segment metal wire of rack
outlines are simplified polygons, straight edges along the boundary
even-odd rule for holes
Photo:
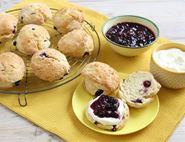
[[[33,74],[30,65],[30,61],[31,57],[30,56],[26,56],[19,52],[13,44],[13,42],[17,35],[15,35],[15,38],[5,43],[1,43],[0,46],[0,53],[6,52],[10,51],[15,53],[22,57],[25,63],[26,67],[26,69],[24,77],[19,83],[19,85],[12,88],[6,89],[0,89],[0,94],[17,94],[18,96],[18,102],[21,107],[25,107],[28,103],[27,99],[27,95],[33,93],[44,91],[58,87],[63,85],[73,80],[79,76],[81,71],[87,63],[94,61],[95,61],[100,51],[100,39],[98,34],[95,28],[95,26],[87,21],[84,21],[83,27],[89,35],[91,35],[93,40],[95,49],[92,54],[92,55],[79,58],[67,57],[68,61],[71,66],[71,70],[69,74],[67,75],[61,80],[56,81],[51,83],[52,82],[47,82],[39,79]],[[51,47],[49,48],[57,48],[57,45],[58,41],[62,35],[55,30],[54,30],[52,21],[51,20],[46,23],[46,24],[42,25],[47,29],[50,34],[51,38]],[[7,12],[17,17],[19,13],[20,9],[17,9],[8,11]],[[54,14],[57,10],[58,9],[51,8],[52,14]],[[23,25],[19,24],[17,28],[18,30],[19,31]]]

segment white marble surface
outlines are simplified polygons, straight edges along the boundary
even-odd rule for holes
[[[77,4],[91,8],[101,12],[106,15],[111,16],[119,15],[124,14],[131,14],[140,15],[151,19],[159,25],[161,33],[161,36],[167,37],[169,39],[185,43],[185,10],[184,12],[185,4],[185,0],[126,0],[70,0]],[[19,116],[0,105],[0,142],[63,142],[63,140],[52,134],[45,131],[30,123],[23,118]],[[185,142],[185,119],[183,119],[177,128],[170,137],[168,141],[171,142]],[[9,8],[13,5],[22,0],[0,0],[0,11],[3,11]]]

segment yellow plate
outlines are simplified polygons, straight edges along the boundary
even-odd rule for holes
[[[93,99],[95,97],[91,95],[84,89],[83,82],[81,82],[76,89],[73,95],[72,102],[72,104],[73,110],[78,119],[86,126],[91,129],[100,133],[102,133],[112,135],[120,135],[129,134],[140,130],[144,128],[150,124],[155,118],[156,117],[159,110],[159,100],[157,94],[154,98],[154,101],[146,107],[138,109],[130,108],[130,115],[129,119],[126,124],[124,128],[120,130],[114,132],[98,128],[95,124],[91,123],[86,117],[85,112],[89,101]],[[126,74],[120,73],[120,77],[123,79],[128,75]]]

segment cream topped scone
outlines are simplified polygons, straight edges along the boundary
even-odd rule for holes
[[[83,25],[84,18],[80,10],[79,10],[72,8],[63,8],[59,10],[58,10],[54,16],[53,19],[54,25],[57,31],[63,34],[65,34],[75,29],[79,29],[82,28],[82,23]]]
[[[65,55],[54,49],[50,48],[46,49],[44,49],[37,52],[32,56],[31,62],[31,66],[32,70],[35,75],[36,76],[41,79],[47,81],[51,82],[54,81],[62,79],[63,77],[69,73],[70,67],[70,66],[65,56]]]
[[[10,14],[6,13],[0,13],[0,43],[3,42],[7,41],[8,39],[12,39],[17,31],[17,27],[18,19],[14,16]]]
[[[94,48],[93,40],[91,36],[88,34],[87,34],[85,30],[81,29],[77,29],[70,32],[61,37],[61,38],[58,43],[58,50],[65,54],[65,55],[75,57],[83,57],[85,55],[89,55],[93,52]]]
[[[153,96],[157,94],[160,89],[161,85],[155,80],[153,76],[150,72],[139,71],[137,72],[131,73],[127,78],[120,83],[118,94],[121,99],[126,101],[128,105],[132,107],[139,108],[143,107],[147,105],[153,101]]]
[[[0,55],[0,88],[9,88],[14,86],[18,86],[20,81],[22,80],[25,72],[25,65],[23,59],[14,53],[10,52],[6,52],[1,54]]]
[[[126,122],[129,117],[129,109],[126,103],[119,99],[109,96],[104,95],[102,94],[89,102],[86,113],[86,115],[89,121],[93,123],[99,127],[103,129],[115,131],[119,129],[123,128]]]
[[[21,11],[19,15],[19,21],[24,24],[36,24],[40,25],[44,23],[49,19],[52,19],[52,14],[50,9],[46,4],[42,3],[30,3],[26,5],[21,9]]]
[[[14,44],[20,52],[26,55],[32,55],[36,52],[42,49],[47,48],[50,46],[50,36],[48,32],[44,27],[38,25],[32,24],[28,24],[30,25],[25,25],[20,31],[18,35]]]
[[[104,63],[100,62],[94,62],[87,64],[84,68],[81,73],[84,77],[85,83],[85,87],[88,92],[93,95],[94,95],[97,93],[102,92],[106,95],[110,94],[116,91],[117,91],[118,87],[119,87],[120,79],[118,74],[117,71],[108,65]]]

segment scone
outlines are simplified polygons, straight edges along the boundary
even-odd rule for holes
[[[48,32],[44,27],[38,25],[32,24],[28,24],[30,25],[25,25],[20,31],[16,39],[16,44],[15,44],[18,50],[22,53],[28,55],[32,55],[36,52],[44,48],[48,48],[50,45],[50,36]]]
[[[94,48],[92,37],[88,34],[82,29],[78,29],[70,32],[61,37],[61,38],[58,43],[58,50],[65,54],[65,55],[75,57],[82,57],[87,54],[90,55],[92,52]]]
[[[75,29],[79,29],[82,28],[82,24],[84,20],[84,18],[81,12],[78,10],[70,8],[64,8],[59,10],[58,10],[54,16],[53,19],[54,25],[57,31],[63,34],[67,34],[66,33],[71,31]]]
[[[10,14],[6,13],[0,13],[0,43],[3,42],[7,41],[8,39],[12,39],[14,36],[17,30],[17,27],[18,19],[14,16]]]
[[[115,131],[124,127],[129,117],[129,109],[126,103],[119,99],[104,95],[101,95],[97,97],[89,102],[86,112],[87,119],[98,127],[108,130]]]
[[[26,5],[21,9],[21,11],[19,15],[19,19],[20,23],[27,24],[36,24],[40,25],[46,22],[47,20],[52,18],[52,14],[50,9],[46,4],[42,3],[30,3]]]
[[[84,77],[85,83],[85,87],[88,92],[93,95],[97,94],[97,92],[101,92],[105,94],[106,95],[110,94],[117,91],[117,90],[119,86],[120,80],[119,76],[116,70],[115,70],[111,67],[108,65],[104,63],[98,62],[94,62],[87,64],[84,68],[81,73]]]
[[[126,101],[129,106],[137,108],[140,108],[145,106],[152,102],[153,98],[153,96],[157,94],[160,89],[161,85],[155,80],[153,76],[150,72],[139,71],[131,74],[124,80],[120,84],[118,94],[120,98]]]
[[[36,76],[41,79],[47,81],[51,82],[54,81],[62,79],[63,77],[69,73],[70,67],[70,66],[66,58],[63,54],[56,50],[51,48],[47,48],[49,49],[44,49],[39,51],[32,56],[31,62],[31,66],[32,70],[35,75]]]
[[[25,65],[23,59],[14,53],[10,52],[6,52],[1,54],[0,55],[0,88],[8,88],[19,85],[19,80],[20,82],[23,78],[25,70]]]

